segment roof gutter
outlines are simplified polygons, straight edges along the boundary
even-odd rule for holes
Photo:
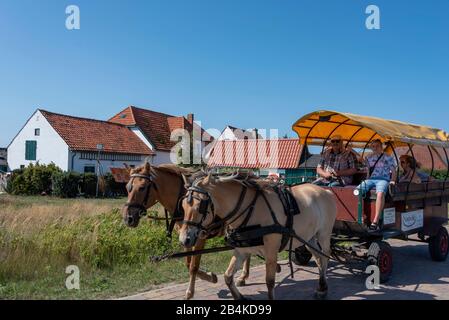
[[[69,171],[74,171],[74,159],[76,155],[76,152],[74,151],[70,151],[73,153],[71,161],[71,170]]]

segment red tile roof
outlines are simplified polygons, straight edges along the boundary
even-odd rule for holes
[[[432,149],[432,157],[431,155],[429,151],[427,146],[415,145],[412,147],[414,158],[415,156],[416,161],[420,164],[423,169],[431,169],[432,165],[432,158],[433,155],[434,161],[434,170],[447,170],[446,157],[442,148],[436,148],[436,152]],[[405,154],[412,155],[408,147],[399,147],[395,149],[398,159],[401,155]],[[449,156],[449,150],[446,150],[448,154]]]
[[[276,140],[254,139],[246,140],[224,141],[216,141],[215,145],[212,150],[208,162],[208,167],[228,167],[252,169],[265,169],[272,168],[285,169],[298,168],[302,149],[299,139],[280,139]]]
[[[103,152],[112,153],[132,154],[143,155],[149,155],[154,154],[134,133],[125,126],[104,121],[63,115],[50,112],[43,110],[39,110],[57,132],[67,144],[71,150],[78,151],[97,151],[97,144],[103,144],[104,148]]]
[[[197,124],[192,125],[184,116],[174,116],[162,113],[130,106],[120,112],[110,119],[108,121],[128,126],[136,126],[140,128],[144,134],[155,147],[158,150],[170,151],[177,142],[170,140],[171,134],[172,131],[178,129],[184,129],[191,133],[193,126],[197,126]],[[205,138],[210,139],[211,137],[206,133]],[[201,128],[201,134],[203,135],[205,131]]]
[[[112,175],[116,183],[127,183],[130,179],[130,174],[128,169],[124,168],[116,168],[112,167],[114,168],[110,168],[111,172]]]

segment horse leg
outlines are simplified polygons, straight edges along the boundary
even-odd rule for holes
[[[216,275],[212,273],[210,275],[203,271],[199,269],[201,259],[201,255],[197,255],[188,257],[190,261],[188,265],[189,271],[189,284],[186,293],[185,297],[187,300],[192,299],[194,295],[196,278],[197,276],[201,279],[211,282],[216,283],[218,280]],[[205,244],[205,240],[198,240],[197,244],[194,249],[197,250],[202,250]]]
[[[268,300],[274,300],[275,296],[274,292],[276,272],[278,267],[277,261],[278,251],[279,245],[275,246],[265,247],[266,274],[266,282],[268,294]],[[269,241],[264,240],[265,243],[269,243]],[[276,245],[279,242],[275,241]]]
[[[235,285],[234,280],[234,276],[237,271],[241,266],[243,262],[243,261],[246,257],[242,254],[240,253],[236,250],[234,250],[234,254],[224,275],[224,279],[226,284],[228,287],[232,295],[235,300],[245,300],[244,296],[241,294]]]
[[[241,276],[237,279],[236,284],[238,287],[242,287],[246,285],[246,281],[249,277],[250,265],[251,255],[248,255],[246,259],[244,260],[243,265],[243,270]]]
[[[197,256],[193,256],[192,262],[193,266],[193,268],[197,270],[197,275],[200,279],[213,283],[217,283],[218,279],[216,274],[212,272],[209,273],[205,271],[200,269],[200,267],[201,255],[195,255]],[[198,239],[195,248],[195,250],[201,250],[205,247],[206,239]],[[192,264],[191,267],[189,268],[192,268]]]
[[[315,292],[315,297],[318,299],[322,299],[326,298],[328,292],[327,277],[328,258],[318,253],[313,250],[310,250],[317,264],[319,271],[319,280],[318,287]],[[319,240],[315,238],[310,243],[317,248],[321,248],[322,252],[327,255],[331,255],[330,244],[330,239],[328,238],[318,236]],[[319,241],[320,246],[317,245]]]

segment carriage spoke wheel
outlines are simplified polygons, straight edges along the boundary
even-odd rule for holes
[[[312,255],[309,250],[307,250],[305,246],[301,246],[301,247],[296,248],[293,255],[292,256],[292,260],[296,265],[300,266],[304,266],[308,264],[312,257]]]
[[[383,241],[375,241],[369,246],[367,259],[369,265],[375,265],[379,268],[380,276],[380,282],[384,283],[388,281],[391,275],[393,268],[393,258],[391,246],[387,242]]]
[[[449,249],[449,238],[447,229],[445,227],[441,226],[438,231],[436,235],[430,237],[429,240],[429,250],[432,260],[437,261],[445,261],[448,255]]]

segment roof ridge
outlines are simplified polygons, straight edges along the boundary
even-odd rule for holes
[[[183,116],[175,116],[167,114],[162,112],[146,109],[139,107],[137,107],[132,105],[128,107],[128,108],[141,110],[146,112],[150,112],[162,115],[169,117],[182,117],[186,118]]]
[[[75,116],[68,115],[59,113],[52,112],[47,110],[37,108],[39,109],[36,109],[45,115],[44,112],[45,113],[53,115],[76,119],[83,120],[98,122],[110,125],[115,125],[126,128],[126,126],[121,124],[103,120],[101,120],[90,118]]]

